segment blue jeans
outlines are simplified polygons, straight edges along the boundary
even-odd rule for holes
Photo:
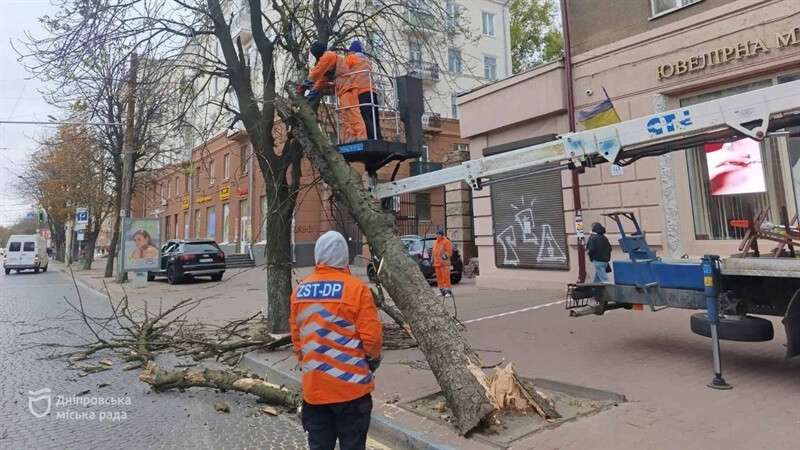
[[[592,283],[609,283],[610,281],[607,273],[606,272],[606,266],[610,263],[601,261],[591,261],[595,269],[595,275]]]

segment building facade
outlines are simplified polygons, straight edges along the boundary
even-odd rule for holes
[[[469,138],[472,158],[515,148],[570,131],[567,92],[572,89],[577,111],[604,101],[606,91],[623,121],[800,78],[800,2],[789,0],[567,0],[573,80],[567,80],[564,62],[553,62],[461,96],[462,136]],[[662,257],[699,257],[706,253],[728,255],[736,253],[744,232],[732,222],[768,209],[770,222],[780,223],[782,207],[791,218],[797,212],[800,195],[800,143],[793,129],[770,136],[761,143],[742,142],[760,178],[753,189],[721,191],[709,154],[723,143],[710,143],[659,157],[645,158],[623,168],[609,164],[587,169],[579,178],[583,220],[587,230],[593,221],[606,225],[612,244],[616,244],[616,225],[602,214],[619,210],[634,211],[651,243]],[[578,266],[574,200],[571,172],[561,170],[559,178],[545,173],[512,180],[502,190],[524,193],[524,200],[498,194],[495,186],[474,193],[476,243],[482,268],[478,283],[505,287],[512,278],[518,288],[548,285],[555,287],[577,280]]]
[[[266,227],[263,216],[266,206],[265,185],[244,132],[223,132],[192,152],[191,161],[161,168],[137,183],[132,210],[133,217],[153,217],[159,219],[162,239],[214,239],[226,253],[250,253],[258,265],[264,262]],[[317,178],[309,162],[303,161],[301,185],[293,222],[293,242],[295,261],[298,266],[313,265],[313,246],[319,235],[331,229],[339,230],[350,239],[352,254],[367,254],[366,245],[358,228],[343,208],[338,208],[331,199],[330,192]],[[390,207],[394,210],[398,231],[402,234],[433,234],[438,226],[447,226],[449,221],[459,238],[453,239],[470,255],[471,242],[464,242],[463,236],[472,236],[463,216],[469,213],[454,205],[447,211],[444,187],[420,193],[401,196],[392,200]],[[402,162],[395,176],[399,178],[440,169],[449,156],[467,153],[466,141],[460,137],[458,120],[440,119],[429,123],[425,128],[425,142],[422,159]],[[378,171],[378,179],[384,181],[391,179],[394,168],[393,164]],[[356,170],[363,171],[361,164],[355,163]]]

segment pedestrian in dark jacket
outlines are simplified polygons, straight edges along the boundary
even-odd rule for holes
[[[592,233],[587,243],[587,250],[590,261],[594,264],[595,272],[594,283],[609,283],[607,270],[611,256],[611,245],[608,239],[605,235],[606,231],[600,223],[594,222],[591,228]]]

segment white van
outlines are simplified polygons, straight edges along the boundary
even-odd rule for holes
[[[6,248],[6,254],[3,263],[5,274],[9,274],[13,269],[17,272],[24,270],[32,270],[37,274],[40,270],[46,273],[49,262],[45,239],[38,235],[11,235],[8,240]]]

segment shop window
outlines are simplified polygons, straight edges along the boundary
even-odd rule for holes
[[[198,239],[201,237],[201,228],[202,230],[201,223],[201,211],[202,210],[199,209],[195,210],[194,226],[195,228],[195,238]]]
[[[216,239],[216,212],[215,207],[207,207],[206,216],[206,237],[210,239]]]
[[[229,242],[230,236],[230,207],[228,203],[224,203],[222,207],[223,222],[222,225],[222,242],[226,243]]]
[[[721,143],[709,143],[686,150],[687,167],[695,238],[699,240],[741,240],[747,230],[734,226],[734,220],[748,220],[763,211],[769,210],[768,221],[775,224],[781,223],[782,208],[786,208],[790,218],[798,211],[795,199],[795,180],[800,180],[800,166],[796,172],[791,162],[800,159],[800,148],[793,149],[790,138],[782,134],[777,134],[760,143],[747,139],[729,143],[723,149],[715,150]],[[772,80],[763,80],[729,89],[707,93],[680,101],[683,107],[772,85]],[[728,152],[713,156],[717,152]]]
[[[651,0],[652,9],[652,13],[653,17],[663,15],[691,5],[697,3],[703,0]]]

